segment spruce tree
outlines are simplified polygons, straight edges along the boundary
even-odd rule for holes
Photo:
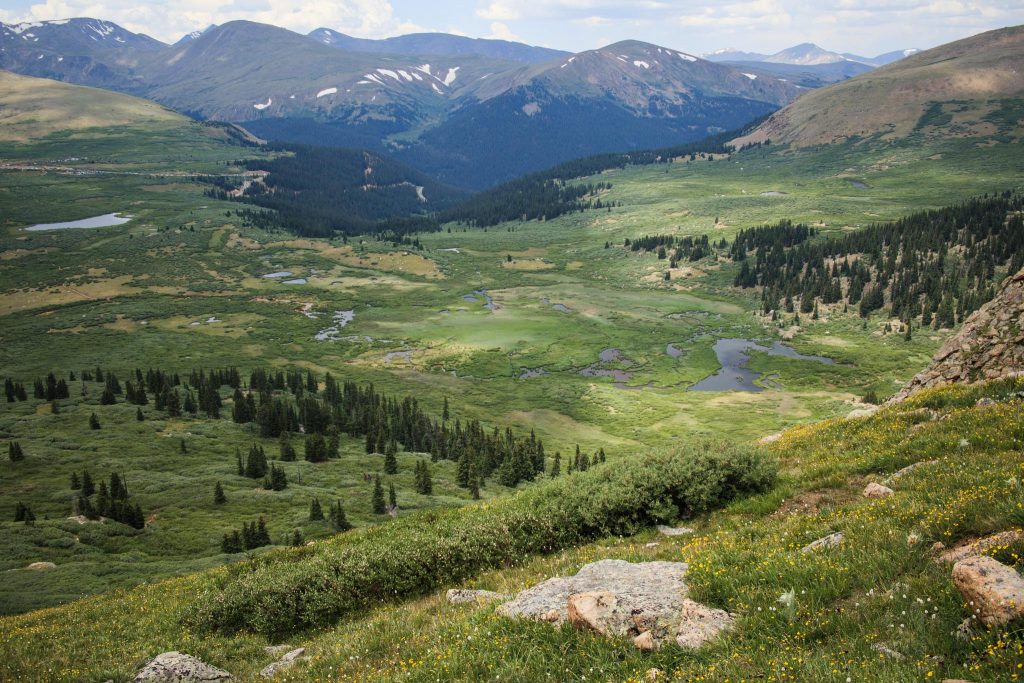
[[[393,511],[398,509],[397,502],[396,491],[393,483],[389,482],[389,506]]]
[[[213,498],[214,504],[218,505],[225,504],[227,501],[223,488],[219,480],[215,485]]]
[[[309,515],[308,517],[309,521],[320,521],[324,519],[324,515],[318,498],[313,498],[310,504]]]
[[[95,486],[92,478],[88,470],[83,472],[82,481],[82,495],[86,497],[92,496],[95,492]]]
[[[70,478],[70,486],[71,490],[81,490],[81,483],[77,472],[72,472]]]
[[[287,462],[291,462],[296,460],[297,456],[296,452],[291,443],[288,432],[283,431],[280,438],[280,460]]]
[[[100,401],[101,405],[111,405],[116,404],[116,397],[110,386],[106,387],[101,395]]]
[[[89,418],[89,425],[91,430],[97,430],[101,429],[101,425],[99,419],[94,411]]]
[[[550,478],[555,478],[559,476],[561,471],[561,457],[560,452],[556,452],[550,473]]]
[[[145,417],[141,407],[138,407],[136,413],[136,421],[141,422],[145,420]]]
[[[391,475],[398,473],[398,467],[396,455],[397,447],[395,441],[391,439],[385,449],[384,466],[384,473]]]
[[[352,525],[348,521],[340,501],[338,501],[332,505],[330,513],[331,523],[334,529],[339,532],[343,532],[351,529]]]
[[[265,520],[262,516],[258,519],[255,538],[258,544],[256,547],[271,545],[271,539],[266,524]]]
[[[12,462],[17,462],[23,460],[25,456],[22,448],[19,442],[9,442],[9,460]]]
[[[291,542],[292,547],[299,547],[304,545],[304,539],[302,533],[300,529],[296,528],[293,532]]]
[[[372,496],[372,510],[374,514],[384,514],[386,511],[386,507],[383,488],[380,477],[376,475]]]

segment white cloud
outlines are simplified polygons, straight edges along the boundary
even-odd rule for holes
[[[355,36],[376,38],[422,30],[419,26],[397,20],[389,0],[149,0],[142,2],[135,0],[44,0],[21,12],[7,10],[0,12],[0,16],[5,22],[20,21],[34,21],[75,17],[95,17],[115,22],[130,30],[145,33],[166,41],[173,41],[190,31],[239,19],[271,24],[304,33],[323,25]]]
[[[522,38],[513,33],[507,24],[500,22],[491,22],[490,27],[491,33],[485,38],[518,42],[522,42]]]

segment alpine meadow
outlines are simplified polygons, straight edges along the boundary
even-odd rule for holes
[[[0,586],[0,681],[308,681],[892,682],[1001,683],[1024,679],[1024,32],[1020,7],[982,1],[933,36],[924,22],[908,46],[877,40],[840,53],[807,42],[781,50],[793,30],[752,29],[745,4],[693,15],[679,3],[596,3],[588,20],[576,3],[477,3],[476,18],[496,17],[491,37],[302,24],[277,0],[261,10],[220,2],[186,17],[200,29],[165,43],[159,1],[131,13],[104,0],[87,9],[108,16],[58,18],[17,0],[0,22]],[[581,51],[525,44],[501,20],[527,34],[633,28],[636,37]],[[701,53],[686,45],[703,25],[748,47]],[[881,7],[828,15],[854,38]],[[651,15],[682,28],[675,46],[656,45]],[[312,2],[305,19],[333,16]]]

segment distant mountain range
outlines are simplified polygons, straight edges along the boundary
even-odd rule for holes
[[[737,144],[766,141],[804,147],[855,140],[880,140],[889,143],[914,136],[976,139],[978,144],[1021,144],[1024,134],[1024,25],[992,31],[914,54],[862,75],[820,90],[810,92],[775,114],[751,134],[738,140]]]
[[[416,34],[381,40],[358,39],[323,27],[305,35],[263,24],[237,20],[188,34],[172,46],[99,19],[78,19],[0,26],[0,68],[23,74],[110,89],[151,99],[195,118],[238,122],[266,139],[369,149],[389,154],[449,184],[476,190],[572,158],[593,154],[679,144],[742,125],[793,101],[803,90],[843,80],[872,66],[804,44],[770,57],[751,55],[741,63],[703,58],[634,40],[576,54],[505,41],[474,39],[444,34]]]
[[[838,53],[826,50],[812,43],[804,43],[786,49],[771,55],[728,49],[719,50],[702,56],[710,61],[721,62],[762,62],[806,66],[810,66],[848,62],[855,62],[871,67],[882,66],[919,52],[918,48],[890,52],[870,58],[848,53]]]

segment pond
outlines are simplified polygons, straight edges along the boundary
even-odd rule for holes
[[[263,275],[262,278],[267,279],[277,279],[291,277],[294,273],[290,271],[278,271]]]
[[[754,382],[760,378],[759,374],[746,367],[750,359],[750,352],[754,351],[799,360],[807,360],[831,365],[835,362],[827,357],[802,354],[780,342],[776,342],[769,347],[758,344],[752,340],[736,339],[720,339],[715,343],[713,348],[721,368],[716,372],[688,388],[691,391],[744,391],[757,392],[764,391],[765,387],[758,385]]]
[[[131,220],[131,216],[121,216],[116,213],[112,213],[74,221],[40,224],[33,225],[25,228],[26,231],[40,231],[70,229],[79,229],[109,227],[125,224]]]

